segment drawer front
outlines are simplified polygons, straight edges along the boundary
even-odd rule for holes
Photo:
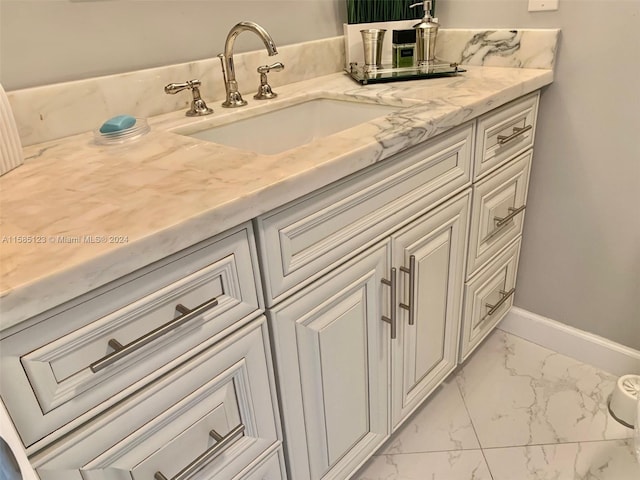
[[[531,147],[534,141],[539,94],[539,92],[525,97],[495,110],[479,118],[478,122],[474,171],[474,179],[478,179],[508,161],[516,155]]]
[[[473,186],[473,202],[467,268],[467,278],[471,277],[497,253],[522,233],[528,188],[529,174],[531,165],[532,151],[530,150]]]
[[[102,409],[172,367],[180,359],[201,349],[203,342],[221,334],[239,320],[259,310],[260,300],[254,274],[255,254],[250,246],[250,232],[245,228],[174,261],[153,273],[161,277],[167,269],[184,271],[184,277],[123,306],[117,304],[117,295],[121,291],[137,288],[136,284],[147,282],[147,275],[139,277],[109,293],[111,300],[99,296],[48,319],[44,325],[36,325],[4,340],[2,344],[2,372],[4,388],[2,394],[25,444],[30,445],[97,406]],[[103,303],[112,300],[111,312],[97,319],[92,315],[95,310],[104,309]]]
[[[298,290],[331,267],[336,261],[342,261],[388,233],[392,229],[422,213],[431,206],[470,183],[470,156],[472,152],[473,125],[468,124],[399,154],[363,174],[358,174],[257,219],[260,257],[264,266],[266,299],[268,307],[274,305],[286,294]]]
[[[460,359],[461,363],[492,330],[511,308],[515,291],[515,286],[520,246],[520,237],[484,269],[470,282],[465,285],[463,328],[461,338]]]
[[[186,478],[231,480],[271,449],[280,447],[280,437],[272,369],[268,352],[268,340],[265,318],[261,317],[185,363],[158,381],[128,398],[92,421],[34,459],[34,463],[42,480],[60,480],[62,475],[80,472],[84,480],[143,480],[167,478],[182,475]]]

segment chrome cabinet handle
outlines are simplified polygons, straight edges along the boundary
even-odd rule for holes
[[[515,287],[507,292],[503,290],[499,290],[502,297],[495,305],[485,304],[485,306],[490,309],[487,313],[485,318],[492,315],[494,313],[515,293]]]
[[[399,267],[402,272],[409,274],[409,299],[408,304],[400,303],[399,307],[409,312],[409,318],[408,325],[415,325],[415,260],[415,256],[411,255],[409,258],[409,269],[403,266]]]
[[[209,431],[209,435],[217,442],[174,476],[171,480],[187,480],[204,467],[208,463],[217,457],[225,450],[239,437],[244,433],[245,427],[242,423],[229,432],[226,436],[222,436],[214,430]],[[154,480],[170,480],[159,471],[154,474]]]
[[[494,222],[495,220],[496,227],[500,228],[506,224],[518,214],[525,210],[526,206],[524,203],[521,207],[515,208],[509,207],[508,209],[510,213],[505,217],[494,217]]]
[[[500,146],[510,142],[514,140],[521,135],[533,129],[533,125],[527,125],[524,127],[513,127],[513,132],[510,136],[498,135],[497,138],[497,142]]]
[[[109,339],[108,344],[114,351],[100,359],[92,363],[89,367],[93,373],[98,372],[111,365],[122,358],[132,353],[160,337],[167,334],[171,331],[197,317],[206,311],[218,305],[218,298],[213,298],[191,310],[180,304],[176,305],[176,310],[182,314],[182,315],[162,325],[129,343],[124,346],[114,339]]]
[[[397,299],[397,271],[394,266],[391,270],[391,280],[383,279],[380,281],[385,285],[391,286],[390,303],[390,307],[391,311],[390,318],[384,315],[380,318],[391,325],[391,339],[397,339],[397,326],[396,309],[395,307]]]

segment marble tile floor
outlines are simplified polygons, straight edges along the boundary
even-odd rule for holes
[[[640,465],[636,462],[633,447],[633,431],[617,423],[608,413],[607,401],[616,381],[615,376],[496,329],[478,349],[393,436],[355,476],[353,480],[640,480]]]

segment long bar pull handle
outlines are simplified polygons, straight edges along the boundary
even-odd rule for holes
[[[397,323],[396,312],[397,290],[397,271],[394,266],[391,270],[391,279],[389,280],[383,278],[381,281],[384,285],[390,286],[391,290],[390,301],[390,306],[391,312],[389,317],[383,315],[381,318],[384,321],[390,324],[391,328],[391,339],[397,339]]]
[[[415,264],[415,256],[410,254],[409,261],[409,269],[403,266],[399,267],[402,272],[409,274],[409,299],[408,304],[400,303],[399,306],[405,310],[409,311],[409,318],[408,325],[415,325],[415,271],[416,273]]]
[[[495,224],[497,228],[499,228],[506,224],[517,215],[525,210],[526,206],[527,205],[523,205],[517,208],[508,207],[510,213],[505,217],[494,217]]]
[[[521,207],[515,208],[509,207],[508,209],[510,213],[505,217],[494,217],[494,220],[496,228],[490,232],[482,239],[482,243],[486,242],[500,233],[504,227],[508,225],[508,222],[521,212],[525,210],[526,205],[522,205]]]
[[[114,339],[110,339],[108,343],[115,351],[90,364],[89,368],[95,373],[100,371],[111,365],[122,358],[136,351],[151,342],[195,318],[199,316],[206,311],[218,305],[217,297],[207,301],[191,310],[180,304],[176,305],[176,310],[182,314],[174,319],[164,324],[123,346]]]
[[[533,126],[531,125],[527,125],[524,127],[513,127],[513,133],[507,136],[501,135],[497,135],[497,142],[500,146],[510,142],[514,140],[518,137],[531,130],[532,130]]]
[[[242,423],[229,432],[226,436],[222,436],[214,430],[209,431],[209,435],[217,442],[174,476],[171,480],[187,480],[204,467],[208,463],[214,459],[230,446],[238,438],[244,433],[245,427]],[[159,471],[154,474],[154,480],[170,480]]]
[[[485,304],[485,306],[490,309],[485,316],[489,316],[496,312],[500,308],[515,292],[515,287],[507,292],[503,290],[500,290],[500,295],[501,293],[502,297],[495,305]]]

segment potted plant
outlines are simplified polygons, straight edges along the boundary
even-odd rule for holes
[[[347,10],[348,24],[356,24],[378,22],[384,22],[415,19],[421,18],[422,14],[421,9],[411,9],[410,5],[418,2],[415,0],[347,0]],[[435,9],[435,0],[434,0],[432,10],[432,16]]]

